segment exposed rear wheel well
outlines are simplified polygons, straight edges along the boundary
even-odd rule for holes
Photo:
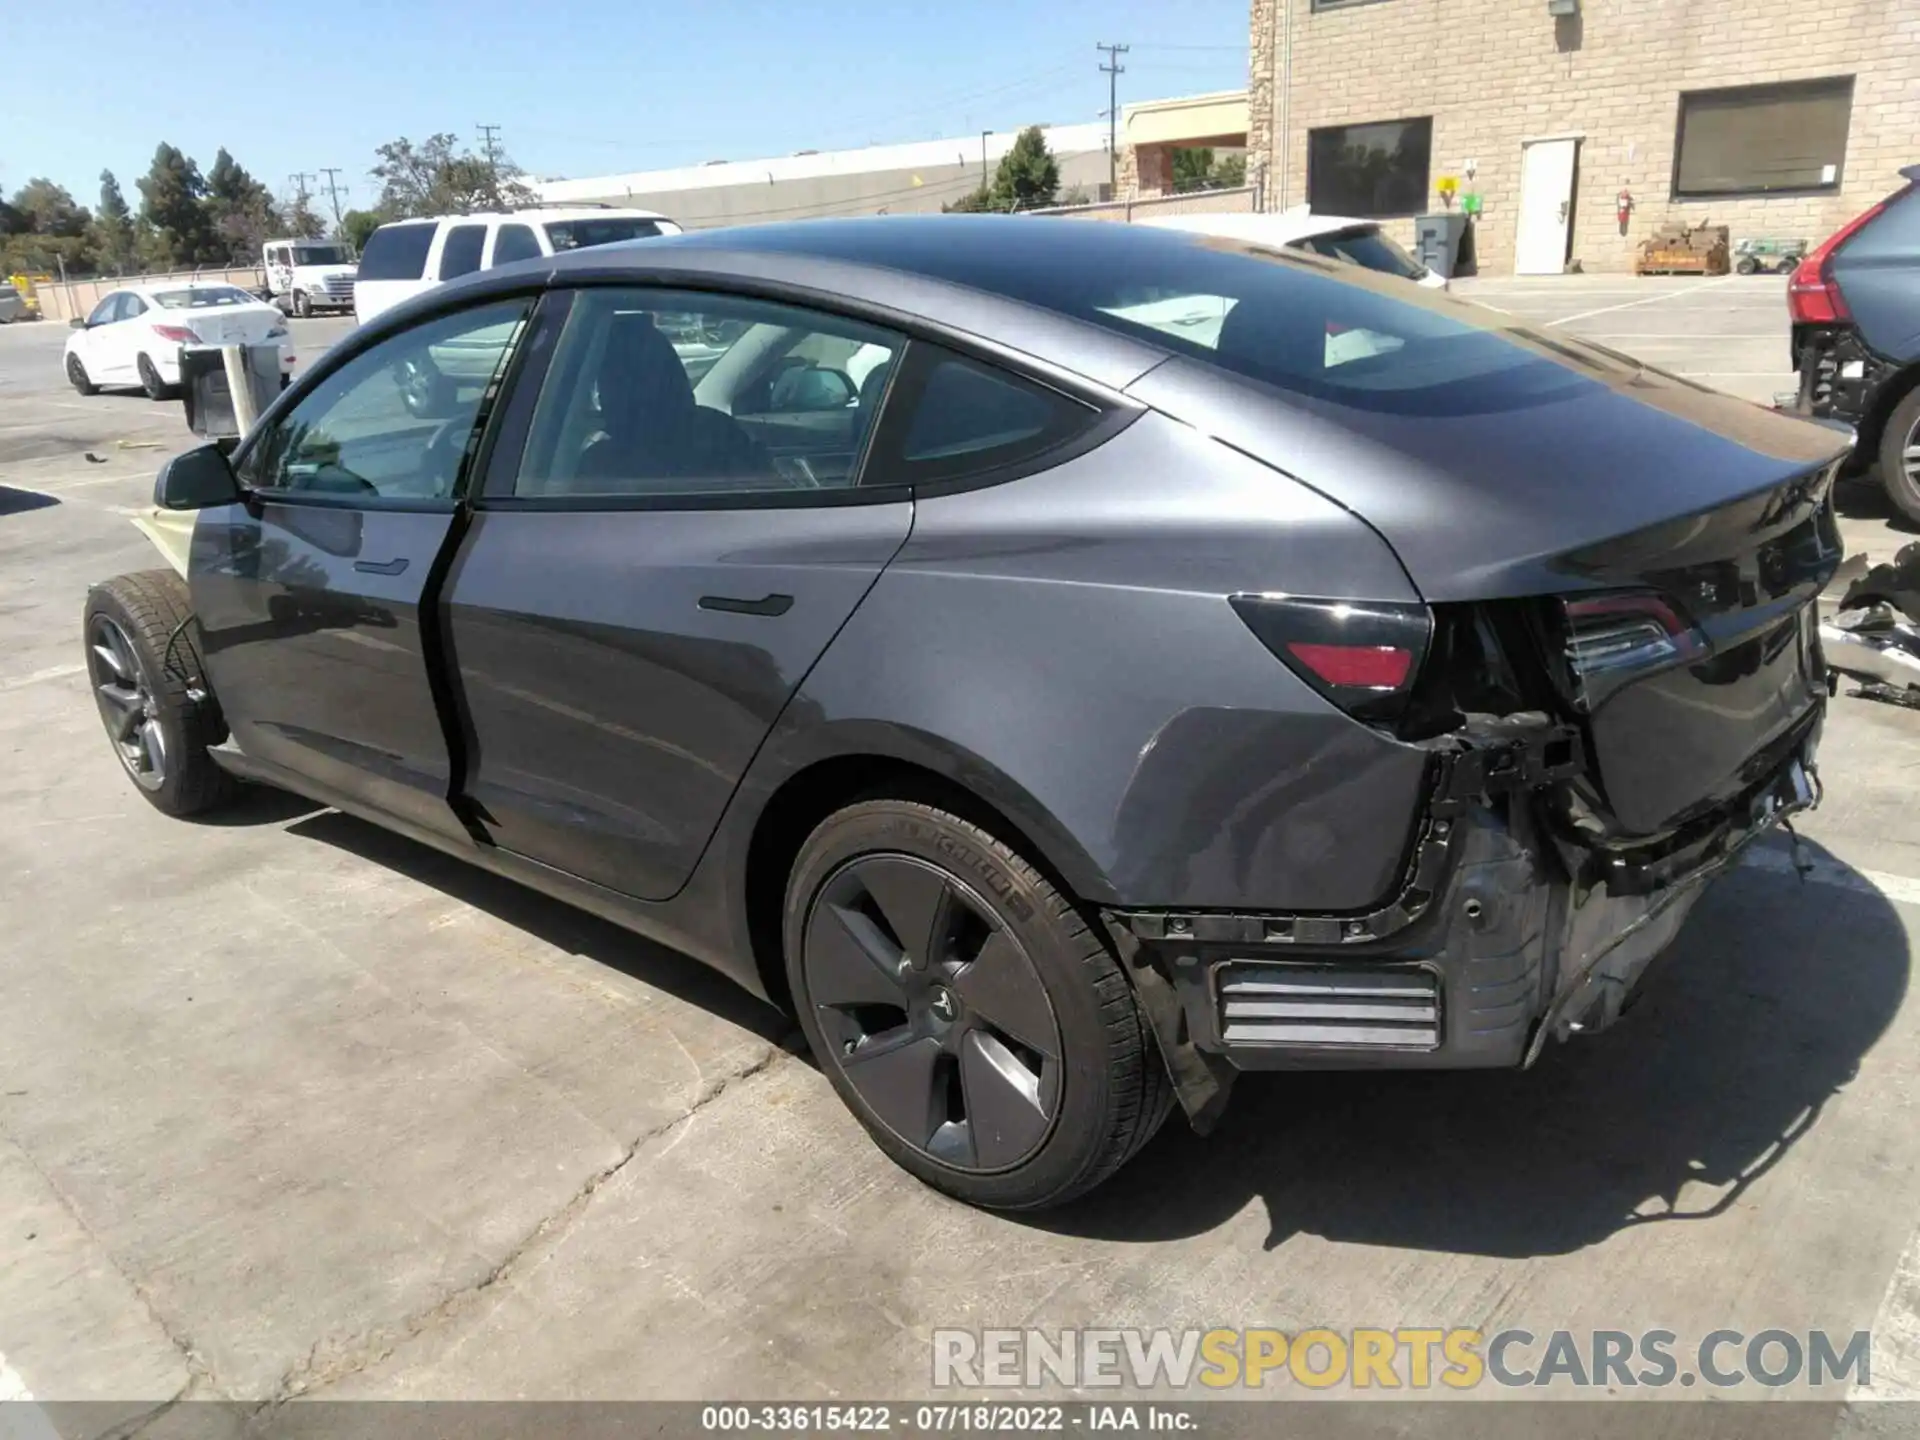
[[[757,823],[747,854],[745,895],[750,941],[758,974],[771,1000],[791,1014],[792,1004],[782,952],[783,911],[787,882],[801,845],[821,822],[838,810],[864,799],[898,799],[930,805],[984,828],[1031,864],[1065,897],[1074,894],[1037,846],[1003,813],[970,790],[934,770],[889,757],[843,756],[817,763],[789,778],[768,802]]]

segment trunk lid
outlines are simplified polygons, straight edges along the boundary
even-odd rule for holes
[[[1746,789],[1818,707],[1824,694],[1811,605],[1840,560],[1827,491],[1847,437],[1706,389],[1592,345],[1517,329],[1498,336],[1524,353],[1488,367],[1447,366],[1430,385],[1291,393],[1177,357],[1135,382],[1128,393],[1292,475],[1369,522],[1393,548],[1425,600],[1439,605],[1539,597],[1544,634],[1565,641],[1564,598],[1627,593],[1662,597],[1684,632],[1672,650],[1584,696],[1564,655],[1542,655],[1586,729],[1598,783],[1620,830],[1651,835]]]

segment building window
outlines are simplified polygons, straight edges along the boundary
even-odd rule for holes
[[[1309,132],[1307,198],[1315,213],[1375,218],[1413,215],[1427,209],[1432,129],[1431,117],[1313,129]]]
[[[1676,199],[1837,189],[1841,182],[1851,111],[1853,76],[1798,82],[1685,93],[1680,96],[1672,193]]]

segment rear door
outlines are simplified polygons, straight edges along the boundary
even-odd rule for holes
[[[462,833],[449,804],[450,753],[428,673],[435,637],[422,626],[421,606],[455,521],[457,487],[532,301],[494,301],[422,323],[350,358],[250,439],[237,464],[250,496],[243,503],[201,513],[194,534],[189,580],[210,679],[240,749],[345,798],[429,829]],[[455,344],[471,360],[478,335],[491,336],[493,363],[486,373],[444,376],[435,357]]]
[[[823,437],[811,452],[794,439],[772,446],[733,407],[796,347],[899,350],[899,337],[853,321],[755,300],[635,289],[585,289],[575,296],[537,394],[523,384],[504,418],[495,461],[446,591],[445,612],[472,746],[463,791],[499,846],[646,900],[668,898],[685,883],[758,746],[806,674],[907,536],[913,508],[903,492],[859,489],[860,460],[874,417],[855,400],[845,428]],[[710,352],[718,342],[738,358],[724,383],[703,383],[697,400],[688,366],[719,374]]]

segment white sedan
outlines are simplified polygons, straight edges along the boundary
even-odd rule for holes
[[[127,287],[108,293],[84,320],[75,319],[64,353],[65,376],[81,395],[92,395],[103,386],[138,385],[154,400],[170,398],[180,384],[180,351],[183,346],[202,345],[278,343],[282,376],[291,376],[295,361],[284,316],[273,306],[230,284],[183,283]]]

